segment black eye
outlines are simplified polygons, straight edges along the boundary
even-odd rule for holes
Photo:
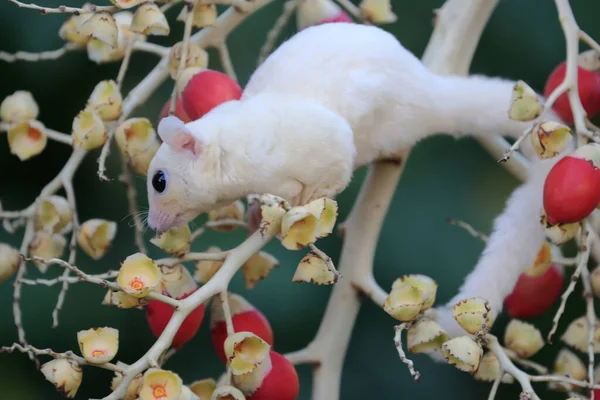
[[[163,171],[159,170],[154,175],[152,179],[152,185],[155,190],[159,193],[161,193],[165,190],[166,186],[166,182],[167,180],[166,175]]]

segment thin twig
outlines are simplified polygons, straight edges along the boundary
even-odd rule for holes
[[[192,11],[196,5],[198,0],[186,0],[186,4],[188,12],[186,16],[182,43],[179,63],[176,74],[175,84],[172,91],[170,102],[169,114],[171,115],[175,113],[176,105],[178,83],[182,74],[186,67],[191,33],[192,30],[194,13]]]
[[[63,277],[65,276],[60,276],[53,279],[21,279],[20,282],[21,284],[34,286],[35,285],[48,286],[48,287],[56,285],[63,282],[67,282],[70,284],[81,282],[86,282],[75,275],[75,277],[71,276]],[[109,271],[103,274],[89,275],[97,279],[107,280],[116,278],[118,274],[118,271]]]
[[[488,236],[481,232],[477,230],[471,225],[464,221],[455,219],[448,217],[447,220],[449,224],[455,225],[465,230],[470,234],[475,237],[478,238],[484,242],[488,242]]]
[[[70,7],[62,5],[55,8],[44,7],[31,3],[24,3],[17,0],[7,0],[12,3],[13,3],[19,7],[24,8],[31,9],[39,11],[43,14],[60,13],[67,13],[82,14],[98,12],[104,11],[113,12],[118,10],[118,8],[114,6],[99,6],[93,5],[89,7],[79,8],[74,7]]]
[[[489,400],[494,400],[499,387],[502,380],[503,374],[504,376],[504,369],[500,368],[497,376],[495,379],[489,394],[488,399]]]
[[[92,364],[88,362],[82,357],[76,355],[71,351],[60,353],[56,352],[51,349],[39,349],[30,345],[24,346],[16,343],[10,346],[0,347],[0,353],[11,353],[17,351],[33,355],[46,355],[56,359],[68,359],[73,361],[80,365],[88,365],[97,367],[111,371],[122,373],[123,369],[119,366],[108,362],[100,364]]]
[[[586,315],[588,323],[588,379],[590,386],[594,384],[594,374],[595,352],[595,335],[597,323],[597,319],[594,307],[594,295],[592,289],[590,274],[587,265],[582,270],[581,277],[583,288],[583,297],[586,303]],[[591,396],[590,400],[594,400],[594,391],[591,391]]]
[[[277,18],[273,26],[267,34],[266,39],[260,50],[257,65],[260,66],[270,54],[274,47],[281,32],[287,24],[292,16],[293,16],[298,4],[297,0],[288,0],[283,6],[282,14]]]
[[[228,48],[224,40],[224,42],[220,44],[217,48],[224,71],[231,79],[237,82],[238,80]]]
[[[567,300],[571,293],[574,291],[576,283],[583,269],[586,268],[589,258],[591,246],[591,237],[588,231],[590,226],[586,223],[583,223],[581,230],[581,243],[579,249],[579,261],[576,269],[571,278],[569,285],[561,297],[561,304],[554,317],[552,327],[547,337],[548,343],[552,343],[552,338],[556,331],[561,317],[565,310]]]
[[[413,379],[418,382],[420,378],[420,373],[414,369],[414,365],[413,361],[407,358],[402,345],[402,334],[403,330],[408,329],[407,325],[404,323],[394,327],[395,331],[394,339],[394,343],[398,353],[401,361],[406,364]]]
[[[24,61],[33,62],[49,60],[55,60],[72,51],[84,49],[84,47],[73,43],[67,43],[61,48],[54,50],[38,52],[33,52],[19,51],[13,54],[4,51],[0,51],[0,61],[11,63],[19,61]]]

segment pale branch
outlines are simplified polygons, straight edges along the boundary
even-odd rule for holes
[[[363,277],[354,281],[354,286],[356,290],[370,298],[376,306],[382,307],[385,301],[388,296],[388,294],[376,281],[372,273],[361,276]]]
[[[272,28],[267,33],[265,42],[263,44],[260,49],[257,64],[259,66],[263,63],[273,50],[279,36],[291,18],[293,16],[298,4],[297,0],[287,0],[283,6],[283,11],[279,17],[276,20]]]
[[[128,69],[131,57],[134,47],[136,40],[132,38],[132,42],[128,43],[125,49],[124,54],[118,73],[116,80],[116,84],[119,91],[121,90],[123,80]]]
[[[591,228],[585,221],[580,229],[581,233],[581,242],[579,248],[578,264],[571,278],[569,285],[561,297],[561,303],[553,319],[553,325],[547,337],[548,343],[552,343],[552,338],[556,331],[561,317],[565,310],[566,303],[570,295],[574,290],[576,284],[583,269],[587,269],[588,268],[587,264],[589,259],[592,242],[592,235],[588,232]]]
[[[28,208],[23,211],[27,217],[27,221],[20,249],[20,254],[27,254],[35,233],[35,211],[41,199],[53,194],[61,188],[65,180],[72,180],[73,175],[78,167],[84,159],[86,152],[82,151],[73,151],[71,155],[57,176],[44,187],[37,198]],[[25,277],[27,264],[22,260],[18,268],[15,280],[13,294],[13,317],[15,326],[17,330],[19,343],[23,345],[28,345],[25,335],[25,331],[22,322],[22,315],[20,303],[22,287],[21,280]],[[34,361],[39,368],[39,361],[30,352],[29,357]]]
[[[597,325],[597,318],[594,306],[594,295],[592,289],[590,274],[587,265],[582,269],[581,278],[583,286],[583,297],[586,303],[586,316],[588,323],[588,381],[591,387],[594,383],[595,343],[595,333]],[[595,400],[594,391],[590,391],[591,395],[590,400]]]
[[[220,58],[221,63],[224,71],[230,78],[236,82],[238,81],[237,75],[230,55],[229,50],[224,40],[222,44],[220,44],[217,48]]]
[[[540,399],[535,392],[531,384],[531,377],[513,364],[513,363],[503,350],[496,337],[490,334],[486,334],[486,347],[491,351],[492,351],[498,360],[501,369],[513,376],[519,383],[525,393],[529,393],[532,397],[532,400],[540,400]]]
[[[83,49],[83,47],[73,43],[66,43],[64,46],[58,49],[54,50],[38,52],[33,52],[19,51],[13,54],[4,51],[0,51],[0,61],[11,63],[19,61],[26,61],[33,62],[49,60],[55,60],[70,52]]]
[[[131,215],[133,219],[135,231],[134,237],[136,245],[139,251],[143,253],[147,253],[147,249],[144,240],[144,227],[139,213],[138,212],[136,200],[136,190],[131,171],[129,169],[127,162],[126,156],[120,152],[120,156],[122,169],[119,179],[126,187],[126,193],[128,204],[129,215]]]
[[[72,212],[72,226],[71,239],[69,245],[69,257],[67,262],[72,265],[75,263],[77,251],[77,236],[80,226],[74,190],[71,179],[64,179],[63,184],[67,197],[68,202]],[[53,328],[57,327],[59,323],[58,315],[63,305],[69,285],[68,281],[64,280],[58,297],[56,305],[52,313],[53,323]],[[71,271],[66,267],[63,273],[63,278],[68,278]]]
[[[226,259],[232,250],[212,253],[208,252],[190,252],[186,254],[179,258],[173,257],[160,259],[155,262],[158,265],[172,266],[183,262],[190,261],[201,261],[205,260],[210,261],[222,261]]]
[[[314,369],[313,378],[313,400],[338,400],[342,369],[351,334],[361,302],[360,298],[356,295],[356,283],[372,275],[373,260],[381,227],[400,176],[410,154],[410,149],[406,149],[402,157],[402,162],[397,164],[387,163],[376,163],[370,167],[348,219],[344,223],[345,230],[343,247],[338,265],[340,270],[344,272],[344,277],[334,285],[318,332],[307,348],[310,353],[319,355],[320,366]],[[448,0],[439,11],[438,21],[423,58],[424,64],[434,72],[439,73],[466,75],[480,36],[498,0],[484,2],[457,0]]]
[[[34,286],[35,285],[46,286],[50,287],[58,284],[63,282],[67,282],[71,284],[82,282],[86,282],[86,281],[77,276],[60,276],[53,279],[21,279],[20,282],[21,284]],[[107,280],[116,278],[119,272],[112,270],[105,273],[93,275],[88,275],[92,277],[103,280]]]
[[[494,381],[488,397],[488,400],[494,400],[495,398],[504,374],[504,371],[501,367],[498,371],[498,375],[496,377]]]
[[[223,291],[219,293],[219,295],[223,312],[225,318],[227,335],[229,336],[235,333],[232,318],[230,307],[228,300],[227,291]]]
[[[319,364],[320,362],[319,356],[314,354],[307,348],[302,348],[302,349],[284,354],[284,356],[288,361],[294,365],[309,364]]]
[[[579,35],[580,39],[598,53],[600,54],[600,44],[596,41],[588,34],[585,32],[581,30],[579,30]]]
[[[566,43],[566,66],[565,77],[563,83],[567,86],[569,103],[572,111],[575,128],[578,133],[593,137],[593,133],[589,131],[585,123],[587,116],[580,99],[578,88],[578,64],[580,29],[574,16],[568,0],[555,0]]]
[[[172,0],[174,1],[170,1],[164,4],[159,8],[162,13],[164,13],[174,6],[179,4],[183,1],[181,0]]]
[[[90,275],[84,272],[74,265],[72,265],[63,260],[55,258],[46,259],[36,256],[26,257],[22,256],[26,261],[36,261],[46,265],[56,264],[75,273],[80,279],[80,280],[95,284],[101,287],[109,289],[113,291],[123,291],[123,289],[116,283],[100,278],[96,275]],[[146,295],[145,297],[151,300],[158,300],[170,305],[176,309],[178,309],[181,305],[181,301],[172,298],[153,291]]]
[[[317,247],[314,243],[309,243],[309,247],[326,265],[328,269],[334,276],[334,282],[337,282],[341,275],[337,270],[334,265],[333,262],[329,256]]]
[[[144,41],[133,41],[133,50],[140,51],[148,53],[157,55],[161,57],[167,57],[170,52],[170,48],[156,44]],[[167,5],[177,3],[175,0],[171,2],[167,3]]]
[[[112,393],[101,400],[120,400],[126,392],[127,388],[134,377],[145,370],[167,350],[179,328],[189,313],[214,296],[227,290],[229,283],[235,274],[248,259],[262,248],[274,237],[266,232],[264,236],[258,230],[238,246],[230,251],[222,266],[208,282],[188,297],[179,301],[180,307],[175,310],[167,325],[160,336],[150,349],[142,357],[125,369],[122,380]]]
[[[50,8],[37,5],[33,3],[27,3],[21,2],[17,0],[7,0],[12,3],[13,3],[19,7],[24,8],[36,10],[43,14],[64,13],[82,14],[98,12],[104,11],[113,12],[118,11],[118,8],[115,6],[102,6],[92,5],[88,7],[80,8],[74,7],[70,7],[62,5],[55,8]]]
[[[110,149],[116,130],[126,119],[127,115],[123,109],[121,116],[116,123],[108,124],[107,138],[101,149],[100,155],[98,159],[98,167],[97,174],[100,180],[107,182],[112,180],[106,176],[106,159],[110,153]]]
[[[402,346],[402,332],[407,328],[407,324],[403,323],[394,327],[395,330],[394,341],[395,346],[399,355],[400,360],[407,365],[408,368],[411,375],[416,382],[418,382],[420,378],[420,373],[414,369],[414,362],[407,358]]]
[[[523,140],[527,138],[531,133],[533,129],[533,126],[524,131],[524,133],[520,135],[506,152],[499,160],[498,163],[503,163],[509,160],[511,156],[519,147]]]
[[[0,353],[11,353],[16,351],[24,353],[49,356],[55,359],[68,359],[73,361],[80,365],[87,365],[105,369],[110,371],[122,373],[123,371],[121,367],[109,362],[100,364],[93,364],[88,362],[82,357],[75,355],[71,350],[63,353],[56,352],[51,349],[40,349],[29,345],[25,346],[16,343],[12,345],[0,347]]]
[[[192,12],[199,0],[184,0],[188,9],[185,19],[184,31],[179,62],[175,78],[175,84],[174,84],[170,100],[169,115],[173,115],[175,113],[177,96],[178,96],[178,84],[181,78],[181,76],[186,67],[191,35],[193,25],[194,13]]]
[[[538,373],[543,374],[548,374],[548,369],[542,365],[536,363],[530,360],[521,358],[513,351],[507,348],[503,348],[507,355],[513,362],[522,366],[523,367],[528,368],[534,370]]]
[[[474,237],[479,239],[483,241],[483,242],[487,242],[489,238],[488,237],[487,235],[477,230],[471,225],[464,221],[451,218],[446,219],[451,225],[455,225],[465,230]]]

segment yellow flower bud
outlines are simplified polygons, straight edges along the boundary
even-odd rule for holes
[[[403,284],[404,285],[399,285],[392,289],[385,301],[383,307],[386,312],[399,321],[406,322],[413,320],[421,311],[424,301],[424,295],[422,290],[414,286]]]
[[[95,87],[87,102],[87,108],[94,110],[99,117],[104,121],[112,121],[117,119],[121,116],[122,110],[122,96],[117,84],[114,80],[102,80]]]
[[[138,395],[143,379],[143,374],[137,374],[130,383],[128,387],[125,395],[124,400],[135,400],[139,398]],[[112,379],[110,389],[114,392],[122,379],[122,374],[118,372],[115,372],[115,377]],[[116,364],[118,367],[125,368],[127,365],[119,361]]]
[[[95,260],[102,258],[109,250],[116,235],[117,230],[117,226],[116,222],[104,220],[105,219],[90,219],[81,224],[77,237],[77,241],[82,250],[89,256]]]
[[[589,328],[589,324],[586,316],[582,316],[572,321],[560,339],[564,342],[579,351],[584,352],[588,352],[589,335],[588,337]],[[600,341],[595,339],[593,343],[595,353],[600,353]],[[595,337],[596,338],[600,337],[600,321],[596,320]]]
[[[223,264],[223,261],[201,260],[196,265],[194,278],[199,282],[203,284],[207,283],[212,277],[220,268]],[[211,246],[204,251],[210,253],[217,253],[222,252],[220,248],[215,246]]]
[[[319,218],[312,213],[307,207],[301,206],[291,208],[283,217],[281,224],[281,242],[284,247],[290,250],[298,250],[316,241],[321,231],[320,222]]]
[[[165,16],[155,3],[151,2],[145,2],[139,6],[134,14],[130,29],[134,32],[145,35],[167,36],[170,32],[170,28],[167,20]]]
[[[320,232],[318,236],[320,238],[325,237],[332,233],[338,214],[338,206],[336,201],[328,198],[320,198],[307,204],[308,210],[320,219]]]
[[[39,206],[36,211],[36,226],[37,230],[42,230],[51,233],[65,233],[70,226],[72,218],[72,210],[67,200],[64,197],[53,195],[41,200]]]
[[[474,376],[475,379],[481,381],[490,382],[494,382],[500,372],[500,365],[498,360],[494,353],[488,350],[483,356],[480,361],[479,367],[477,371]],[[511,384],[514,382],[514,378],[510,375],[505,373],[501,380],[504,383]]]
[[[528,85],[524,81],[520,80],[516,82],[513,88],[510,106],[508,114],[509,118],[516,121],[531,121],[537,118],[541,114],[542,108],[541,102],[536,92]]]
[[[199,397],[200,400],[211,400],[213,393],[217,387],[215,380],[211,378],[205,378],[207,379],[198,380],[190,384],[189,387],[194,394]]]
[[[25,122],[36,119],[39,113],[39,108],[30,91],[18,90],[4,99],[0,105],[0,117],[4,122],[13,123]]]
[[[59,258],[63,255],[67,242],[63,236],[42,231],[37,231],[30,245],[29,250],[29,255],[39,257],[44,259]],[[34,262],[40,272],[44,273],[48,270],[48,265],[35,261]]]
[[[392,288],[393,289],[402,285],[408,285],[416,287],[420,289],[423,293],[423,304],[421,308],[421,311],[425,310],[429,308],[434,304],[436,297],[438,285],[433,279],[425,275],[419,274],[409,274],[411,275],[406,275],[394,281]]]
[[[92,16],[91,12],[78,15],[73,15],[66,20],[63,24],[59,30],[59,36],[65,41],[79,45],[86,45],[90,38],[87,36],[79,34],[77,30],[81,24]]]
[[[302,259],[298,265],[291,282],[307,282],[318,285],[329,285],[335,283],[339,277],[334,272],[330,270],[325,262],[315,253],[311,251],[305,256]]]
[[[77,338],[82,356],[90,363],[95,364],[102,364],[111,361],[115,356],[118,350],[119,344],[119,333],[117,329],[106,327],[101,328],[94,328],[77,332]]]
[[[197,2],[193,10],[193,16],[192,25],[197,28],[202,28],[216,25],[217,11],[216,5],[212,4],[204,4]],[[177,18],[178,22],[179,21],[185,22],[187,15],[187,7],[183,7],[180,13]]]
[[[230,364],[233,375],[242,375],[253,371],[265,358],[269,357],[270,345],[261,338],[253,333],[241,331],[228,336],[224,343],[225,354]]]
[[[553,375],[567,376],[572,379],[577,380],[586,380],[587,372],[585,365],[578,356],[569,350],[565,349],[561,349],[556,358],[553,367]],[[559,382],[550,382],[548,387],[552,390],[563,391],[571,391],[576,389],[576,386],[570,384]]]
[[[183,384],[181,378],[173,372],[156,368],[150,368],[144,373],[141,388],[140,386],[139,396],[140,400],[179,400],[182,390]]]
[[[573,223],[563,224],[549,225],[547,222],[547,217],[544,211],[542,211],[541,222],[545,229],[545,233],[549,240],[555,245],[559,246],[565,243],[574,238],[578,231],[580,226],[579,222]]]
[[[113,291],[109,289],[103,300],[102,305],[113,306],[123,309],[137,308],[141,308],[148,303],[148,300],[144,298],[137,298],[129,295],[124,292],[120,291]]]
[[[83,109],[74,119],[72,125],[72,130],[73,146],[75,149],[92,150],[103,146],[108,137],[104,123],[98,114],[91,109]]]
[[[11,154],[16,155],[21,161],[25,161],[39,154],[45,149],[47,142],[46,128],[40,121],[30,120],[29,121],[16,123],[10,126],[7,133],[8,144],[9,144]]]
[[[442,354],[449,364],[454,366],[459,370],[473,374],[477,372],[483,353],[482,347],[469,336],[460,336],[449,340],[442,344],[441,349]]]
[[[407,347],[410,352],[415,353],[430,353],[437,350],[449,339],[448,335],[438,323],[428,318],[422,318],[417,321],[408,329],[407,336]]]
[[[79,364],[72,360],[64,358],[58,358],[45,363],[41,366],[40,370],[46,379],[54,385],[61,394],[68,398],[74,398],[79,388],[82,381],[82,369]]]
[[[227,385],[223,385],[217,387],[213,392],[211,400],[247,400],[243,394],[240,390],[233,386]]]
[[[567,126],[553,121],[545,121],[535,125],[530,135],[533,147],[536,153],[540,159],[548,159],[556,156],[570,145],[573,137],[571,129]]]
[[[155,290],[169,297],[177,299],[189,294],[196,290],[198,286],[196,282],[186,267],[181,264],[176,264],[175,266],[161,265],[160,268],[162,278],[159,285]]]
[[[209,211],[208,215],[208,219],[210,222],[214,222],[226,220],[243,221],[245,213],[245,207],[242,201],[238,200],[231,204],[220,208]],[[215,230],[223,232],[236,230],[235,229],[239,226],[235,224],[225,225],[215,226],[211,228]]]
[[[267,277],[273,268],[279,266],[279,261],[273,256],[263,251],[259,251],[250,257],[242,266],[242,271],[246,287],[251,288],[255,287],[258,282],[259,281]]]
[[[160,234],[150,240],[150,242],[164,251],[179,257],[189,252],[191,243],[191,231],[188,224],[178,228],[174,228]]]
[[[189,42],[187,49],[185,68],[194,67],[207,68],[209,58],[208,54],[204,49],[197,45]],[[172,47],[169,58],[168,69],[170,75],[172,79],[176,79],[178,70],[182,55],[183,46],[183,42],[178,42]]]
[[[391,0],[362,0],[359,6],[362,18],[367,20],[376,25],[393,23],[397,21],[397,17],[391,9]]]
[[[491,328],[492,322],[492,312],[488,302],[484,299],[479,297],[466,299],[456,304],[452,309],[453,316],[460,326],[468,332],[474,334],[485,328]]]
[[[283,217],[286,213],[286,208],[289,204],[282,198],[268,194],[260,195],[258,199],[260,203],[261,217],[261,221],[259,225],[259,231],[263,234],[275,234],[281,230]]]
[[[134,40],[140,42],[145,41],[145,36],[132,32],[129,27],[132,21],[133,14],[128,11],[122,11],[113,14],[117,27],[117,45],[114,47],[94,38],[90,39],[87,44],[87,53],[90,60],[98,64],[106,63],[116,61],[124,58],[125,50]]]
[[[117,278],[117,282],[122,289],[129,295],[140,298],[145,296],[153,290],[161,282],[161,272],[152,259],[142,253],[135,253],[126,258],[121,265]]]
[[[21,258],[19,252],[14,248],[5,243],[0,243],[0,283],[5,281],[15,274],[21,262]]]
[[[112,14],[106,11],[99,11],[101,12],[94,13],[76,28],[77,33],[82,36],[95,39],[113,48],[117,47],[118,31],[116,21]]]
[[[534,325],[516,319],[512,319],[506,328],[504,336],[504,343],[507,348],[515,352],[520,358],[529,358],[538,352],[544,345],[544,341],[540,332]]]

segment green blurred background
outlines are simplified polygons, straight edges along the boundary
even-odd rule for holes
[[[400,274],[417,272],[430,275],[440,283],[438,303],[448,301],[477,260],[484,245],[456,227],[447,224],[446,217],[462,218],[488,233],[494,218],[502,211],[506,198],[519,183],[500,167],[473,139],[456,140],[441,136],[420,143],[414,150],[395,196],[380,239],[375,264],[375,277],[386,290]],[[477,382],[452,367],[432,362],[426,355],[413,357],[423,376],[419,384],[412,381],[404,364],[399,361],[392,339],[394,321],[367,300],[361,310],[352,337],[342,379],[341,398],[347,400],[369,397],[387,398],[434,399],[443,391],[445,399],[486,399],[491,384]],[[564,58],[564,41],[552,0],[501,0],[483,35],[472,65],[472,72],[523,79],[541,91],[547,74]],[[76,331],[96,326],[113,326],[121,331],[119,359],[127,363],[135,361],[154,341],[141,310],[120,310],[99,305],[106,291],[84,282],[70,287],[59,327],[53,330],[51,316],[59,287],[24,287],[22,304],[27,338],[34,346],[62,351],[77,349]],[[119,63],[96,66],[81,52],[69,54],[58,61],[0,64],[0,99],[20,89],[31,91],[40,105],[40,120],[53,129],[69,133],[72,120],[97,82],[117,75]],[[230,289],[246,297],[269,317],[276,334],[275,350],[282,353],[306,346],[318,328],[331,288],[291,283],[294,268],[304,253],[286,251],[274,242],[265,249],[278,257],[282,265],[252,290],[247,290],[238,274]],[[80,219],[104,218],[120,222],[113,249],[100,262],[93,262],[80,251],[78,265],[86,272],[95,273],[118,268],[119,262],[135,251],[123,186],[117,181],[102,183],[96,177],[98,151],[86,158],[75,178]],[[1,198],[6,209],[19,209],[31,203],[42,186],[57,174],[70,152],[69,147],[51,142],[43,154],[23,163],[10,154],[5,138],[0,141]],[[0,49],[6,52],[58,49],[63,43],[56,33],[66,15],[43,15],[3,1],[0,7]],[[60,398],[24,354],[0,355],[0,399],[51,400]],[[227,41],[242,85],[246,82],[256,64],[257,53],[269,28],[282,9],[283,1],[276,1],[247,20]],[[409,50],[421,56],[432,30],[433,10],[442,4],[441,0],[394,0],[393,7],[399,21],[383,28],[394,33]],[[223,371],[209,341],[208,324],[204,323],[199,334],[164,366],[179,373],[186,383],[205,377],[218,377]],[[10,281],[0,286],[0,345],[9,345],[17,340],[12,311],[12,287]],[[76,399],[98,398],[109,394],[110,372],[85,367],[84,380]],[[595,0],[570,1],[581,27],[593,36],[600,39],[600,3]],[[156,64],[155,55],[134,54],[124,88],[126,92]],[[195,244],[194,250],[202,250],[212,244],[228,249],[243,240],[244,232],[209,233]],[[148,117],[154,122],[173,85],[167,82],[133,115]],[[339,198],[342,221],[348,213],[365,173],[359,171],[349,188]],[[300,399],[310,399],[312,373],[307,365],[297,368],[301,379]],[[565,322],[584,314],[579,285],[569,304]],[[323,249],[337,261],[342,239],[334,235],[320,242]],[[551,364],[561,344],[545,347],[534,359]],[[517,385],[501,387],[498,399],[516,399],[519,392]],[[546,334],[556,307],[534,321]],[[182,35],[182,24],[173,22],[171,39],[152,40],[163,45]],[[114,150],[107,166],[110,177],[118,175],[119,163]],[[22,231],[13,236],[0,231],[0,240],[18,246]],[[140,207],[146,207],[144,178],[137,177]],[[546,393],[542,384],[537,386],[543,399],[563,399],[567,396]],[[507,318],[501,316],[494,328],[501,333]],[[55,277],[62,271],[52,266],[46,277]],[[292,22],[282,37],[290,37],[296,28]],[[164,254],[150,245],[150,256],[159,257]],[[218,59],[212,51],[211,67],[219,69]],[[58,0],[46,0],[43,5],[59,6]],[[40,277],[32,265],[28,277]],[[180,10],[167,13],[172,22]],[[78,6],[84,2],[72,2],[67,5]],[[568,323],[561,323],[559,335]]]

